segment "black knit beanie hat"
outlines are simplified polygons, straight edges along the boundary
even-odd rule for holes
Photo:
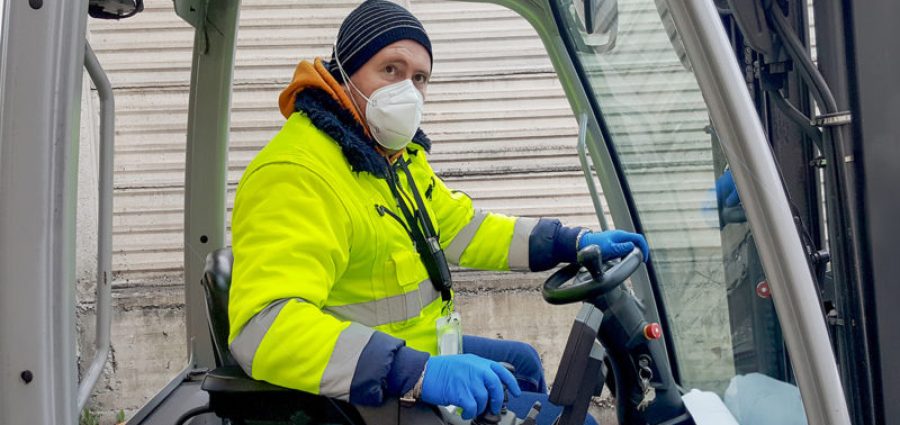
[[[394,42],[405,39],[416,41],[427,50],[433,64],[432,48],[429,38],[420,21],[401,5],[385,0],[366,0],[345,18],[337,35],[336,46],[327,67],[332,76],[339,82],[344,83],[335,58],[336,53],[347,76],[351,76],[379,51]]]

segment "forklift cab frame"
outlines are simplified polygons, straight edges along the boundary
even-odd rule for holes
[[[73,423],[77,415],[74,343],[74,300],[70,283],[74,280],[74,233],[77,135],[88,1],[45,2],[33,0],[8,4],[3,14],[0,79],[0,177],[0,272],[5,282],[0,291],[0,340],[17,342],[0,344],[0,363],[6,387],[0,397],[0,417],[6,423]],[[770,147],[712,0],[665,1],[671,28],[677,36],[708,109],[710,121],[725,160],[730,164],[766,276],[808,422],[818,424],[850,424],[847,405],[821,306],[816,302],[818,289]],[[164,414],[203,402],[196,375],[215,365],[205,309],[205,298],[200,284],[207,254],[225,245],[225,202],[231,86],[240,2],[236,0],[175,0],[175,12],[195,28],[187,141],[184,248],[185,287],[189,365],[133,418],[130,423],[164,423]],[[538,31],[580,126],[579,146],[589,187],[594,187],[593,167],[617,228],[642,232],[640,213],[629,188],[629,178],[617,154],[612,132],[589,75],[589,60],[573,35],[568,6],[573,2],[546,0],[484,0],[515,10]],[[653,262],[632,276],[634,292],[643,303],[649,319],[668,323]],[[666,332],[667,359],[677,375],[678,363],[672,334]],[[601,223],[603,215],[595,189],[593,195]],[[610,45],[592,51],[601,55]],[[581,12],[593,10],[586,1]]]

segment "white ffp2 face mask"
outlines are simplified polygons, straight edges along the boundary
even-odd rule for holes
[[[346,74],[338,59],[337,64],[344,79],[354,90],[367,100],[366,119],[370,132],[378,144],[391,151],[397,151],[406,147],[410,142],[417,131],[421,122],[424,100],[421,94],[416,88],[412,81],[408,79],[382,87],[373,92],[370,97],[366,97],[355,85]]]
[[[421,95],[409,79],[400,82],[388,85],[377,90],[367,99],[366,118],[370,131],[377,142],[385,148],[394,151],[403,149],[411,140],[418,130],[421,120],[424,101]]]

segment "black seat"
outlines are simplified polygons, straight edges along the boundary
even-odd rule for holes
[[[229,324],[228,319],[228,302],[232,271],[233,257],[232,250],[227,247],[213,251],[207,257],[202,282],[206,298],[208,324],[212,340],[215,358],[217,366],[237,366],[236,362],[232,356],[228,347]]]
[[[209,394],[210,408],[217,416],[234,420],[239,423],[245,420],[285,421],[305,417],[316,423],[343,424],[360,424],[365,423],[351,404],[338,400],[278,386],[248,377],[235,361],[228,348],[229,325],[228,318],[228,305],[233,257],[231,249],[227,247],[211,252],[207,257],[202,283],[206,297],[207,315],[217,368],[208,372],[204,378],[201,388]]]

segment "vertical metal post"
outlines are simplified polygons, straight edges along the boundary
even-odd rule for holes
[[[206,16],[192,21],[198,23],[195,35],[189,109],[186,162],[184,248],[186,315],[189,356],[196,367],[214,367],[214,359],[205,310],[205,299],[200,283],[207,253],[225,245],[226,187],[227,181],[232,81],[240,0],[211,0],[206,8]]]
[[[785,190],[770,148],[712,0],[669,0],[669,7],[678,30],[682,38],[725,154],[732,168],[773,294],[773,298],[802,397],[809,424],[850,424],[849,414],[818,296],[817,290],[798,231],[793,221]]]
[[[849,69],[849,90],[850,106],[854,115],[852,124],[858,193],[856,206],[861,217],[862,270],[864,274],[860,284],[867,318],[867,337],[871,349],[866,365],[873,378],[873,389],[870,400],[873,419],[866,423],[881,425],[900,423],[900,403],[895,402],[897,391],[900,386],[900,328],[896,325],[899,313],[896,304],[900,297],[900,263],[897,259],[900,225],[897,216],[900,206],[897,190],[900,174],[897,162],[900,157],[900,119],[900,98],[898,94],[897,71],[900,67],[900,49],[894,41],[900,37],[900,27],[896,23],[900,10],[900,3],[895,0],[852,0],[843,2],[844,8]]]
[[[85,406],[106,363],[110,350],[111,317],[112,309],[111,297],[112,243],[112,220],[114,153],[114,127],[115,113],[114,96],[110,82],[100,64],[90,45],[86,43],[84,55],[85,67],[98,90],[101,110],[100,119],[100,134],[98,234],[97,275],[95,304],[96,322],[95,354],[87,372],[83,377],[78,389],[77,407],[80,411]]]
[[[75,281],[75,220],[79,123],[87,6],[87,0],[47,1],[6,1],[0,36],[0,200],[0,364],[0,424],[64,425],[77,423],[74,291]]]
[[[827,197],[830,246],[834,279],[834,299],[836,310],[843,323],[834,327],[835,344],[841,363],[842,376],[847,387],[855,389],[848,399],[856,424],[874,423],[877,417],[872,400],[875,395],[872,356],[869,333],[873,330],[869,322],[875,315],[865,301],[865,278],[863,272],[863,230],[860,183],[857,179],[860,172],[858,157],[861,153],[858,140],[854,140],[851,125],[824,127],[827,164],[825,170],[828,176]],[[847,20],[844,2],[837,0],[820,0],[814,2],[818,59],[817,64],[831,92],[836,111],[850,112],[850,101],[848,51],[847,40],[852,40],[845,25]],[[820,105],[823,115],[827,110],[827,106]]]

